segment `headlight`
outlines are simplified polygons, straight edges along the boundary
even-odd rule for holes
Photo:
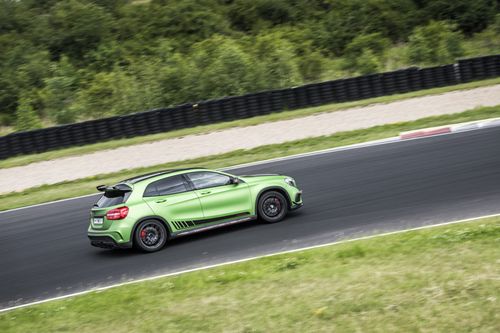
[[[292,178],[288,177],[283,180],[289,185],[295,187],[297,187],[295,180]]]

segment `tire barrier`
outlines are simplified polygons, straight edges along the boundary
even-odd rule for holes
[[[500,76],[500,54],[460,60],[454,64],[423,68],[414,67],[393,71],[324,82],[283,89],[267,91],[179,105],[174,107],[158,109],[126,115],[40,129],[13,133],[0,137],[0,159],[26,154],[39,153],[51,150],[100,142],[115,139],[146,135],[203,125],[246,118],[278,112],[333,103],[344,102],[451,85]]]

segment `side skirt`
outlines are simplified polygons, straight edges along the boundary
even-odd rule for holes
[[[188,235],[197,233],[214,229],[240,223],[246,222],[257,219],[257,216],[246,216],[240,218],[224,222],[214,225],[212,225],[195,229],[191,230],[177,232],[172,234],[170,238],[174,238]]]

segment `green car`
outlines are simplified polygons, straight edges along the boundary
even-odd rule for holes
[[[280,221],[286,216],[288,211],[302,207],[302,191],[298,189],[294,179],[288,176],[272,175],[235,176],[224,172],[199,168],[189,169],[167,170],[143,175],[124,180],[113,186],[100,185],[96,188],[103,193],[91,210],[90,225],[88,229],[88,236],[92,245],[105,248],[128,248],[134,246],[143,251],[152,252],[160,250],[170,239],[233,224],[258,219],[271,224]]]

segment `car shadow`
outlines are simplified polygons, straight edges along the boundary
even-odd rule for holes
[[[252,220],[252,221],[221,227],[206,231],[179,237],[168,241],[167,245],[161,250],[157,252],[159,253],[166,250],[170,247],[174,247],[209,238],[224,235],[228,235],[232,233],[244,232],[244,230],[249,230],[255,228],[263,228],[272,226],[276,224],[267,224],[257,220]],[[102,257],[117,258],[134,256],[139,255],[146,255],[150,253],[140,251],[134,248],[129,249],[96,249],[96,255]],[[291,211],[284,221],[278,224],[286,223],[286,219],[295,219],[302,215],[301,210],[294,211]]]
[[[239,223],[237,224],[226,226],[221,227],[206,231],[201,232],[194,234],[183,236],[170,240],[167,245],[164,249],[168,248],[168,247],[197,241],[201,239],[205,239],[233,233],[242,232],[245,230],[256,228],[263,228],[271,226],[276,224],[267,224],[262,222],[258,220],[251,220],[253,221]],[[277,223],[279,224],[286,223],[286,219],[295,219],[301,215],[300,209],[295,211],[290,211],[289,214],[283,222]]]

